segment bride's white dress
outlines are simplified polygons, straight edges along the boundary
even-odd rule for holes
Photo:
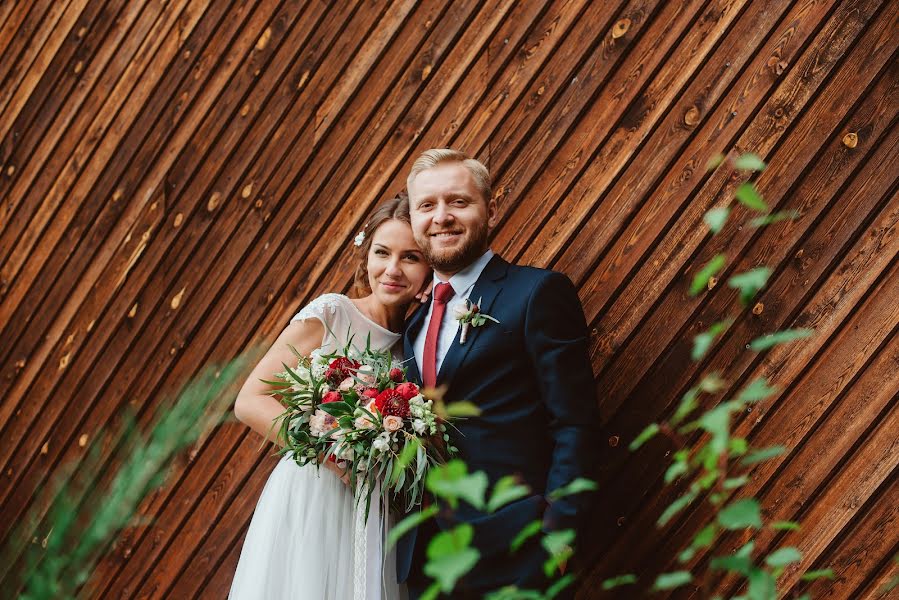
[[[356,510],[351,491],[332,471],[312,465],[300,467],[288,455],[280,460],[267,481],[257,505],[244,542],[228,598],[235,600],[324,600],[390,600],[401,597],[401,590],[396,581],[394,556],[392,551],[384,555],[385,527],[380,508],[373,498],[367,523],[363,524],[362,509]],[[345,347],[349,333],[358,347],[363,347],[369,334],[372,348],[389,349],[401,337],[366,318],[345,295],[326,294],[317,298],[301,310],[291,321],[314,318],[324,322],[326,333],[321,346],[326,351],[336,351]]]

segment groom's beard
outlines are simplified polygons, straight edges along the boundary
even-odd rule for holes
[[[435,270],[443,272],[457,272],[463,269],[475,261],[486,251],[489,232],[489,225],[485,222],[477,230],[470,230],[470,235],[459,248],[454,250],[434,249],[431,245],[431,237],[427,236],[417,241],[426,260]]]

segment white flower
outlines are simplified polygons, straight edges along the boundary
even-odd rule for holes
[[[373,386],[377,381],[374,368],[368,365],[361,365],[357,371],[357,379],[362,383],[368,386]]]
[[[347,377],[339,384],[338,389],[343,392],[347,392],[354,387],[355,383],[354,379],[351,377]]]
[[[467,305],[467,301],[465,302],[461,302],[455,305],[453,312],[455,319],[460,320],[464,318],[468,315],[470,309]]]
[[[412,426],[415,432],[420,435],[424,434],[427,427],[426,423],[421,419],[415,419],[412,424]]]
[[[384,429],[389,432],[394,432],[402,428],[403,424],[403,421],[401,417],[394,415],[389,415],[384,418],[383,423]]]
[[[354,245],[358,247],[362,245],[364,242],[366,236],[365,235],[364,228],[363,230],[359,231],[355,237],[354,238]]]
[[[379,452],[383,452],[387,451],[390,447],[390,438],[388,433],[384,432],[377,437],[373,442],[373,449]]]

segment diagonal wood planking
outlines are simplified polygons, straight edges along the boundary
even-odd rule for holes
[[[57,3],[2,3],[0,12],[0,435],[14,442],[0,445],[2,533],[30,510],[43,533],[52,499],[43,483],[63,465],[75,465],[98,443],[105,483],[124,450],[100,433],[120,424],[125,407],[149,423],[163,398],[203,366],[272,340],[296,309],[320,292],[348,289],[352,263],[349,241],[375,203],[402,187],[410,161],[428,146],[457,146],[484,160],[494,173],[502,217],[492,245],[510,260],[563,270],[578,284],[587,314],[606,438],[596,447],[604,465],[580,597],[599,597],[602,578],[630,570],[650,580],[698,528],[702,513],[689,510],[658,533],[652,523],[678,491],[660,489],[666,447],[655,442],[631,456],[626,443],[647,421],[664,416],[704,371],[722,369],[736,388],[760,374],[773,378],[782,391],[762,408],[738,421],[735,430],[759,445],[786,443],[794,450],[755,470],[747,491],[757,494],[772,517],[807,521],[799,534],[759,536],[759,548],[793,542],[806,553],[801,569],[834,566],[838,579],[804,584],[795,568],[782,577],[793,592],[846,597],[871,592],[889,578],[896,488],[895,429],[897,203],[899,134],[895,104],[899,7],[883,0],[695,0],[387,2],[96,2],[75,0]],[[83,597],[224,597],[250,515],[274,460],[240,424],[229,422],[173,465],[167,484],[139,507],[152,525],[130,528],[109,548],[82,593]],[[710,240],[700,222],[705,209],[726,203],[741,177],[722,168],[706,174],[704,162],[717,151],[756,151],[772,165],[757,181],[772,207],[799,210],[801,219],[760,230],[729,228]],[[725,249],[732,273],[763,263],[775,267],[759,315],[745,311],[700,366],[688,362],[689,339],[736,304],[735,292],[719,285],[698,299],[686,298],[684,284],[696,266]],[[798,324],[818,330],[811,340],[757,357],[742,351],[746,340],[764,331]],[[690,562],[695,567],[742,539],[733,536]],[[739,583],[726,578],[712,582],[720,590],[738,594]],[[22,564],[0,566],[3,585]],[[12,541],[18,557],[30,536]],[[672,596],[694,597],[693,586]],[[93,489],[80,502],[97,502]]]

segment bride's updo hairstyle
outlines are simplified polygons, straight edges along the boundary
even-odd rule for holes
[[[384,202],[375,209],[358,235],[356,239],[362,238],[362,242],[357,247],[357,264],[354,276],[354,285],[355,293],[359,296],[365,295],[372,292],[368,279],[367,265],[369,252],[375,231],[384,223],[391,220],[398,220],[411,225],[408,194],[404,191],[399,193],[393,198]]]

